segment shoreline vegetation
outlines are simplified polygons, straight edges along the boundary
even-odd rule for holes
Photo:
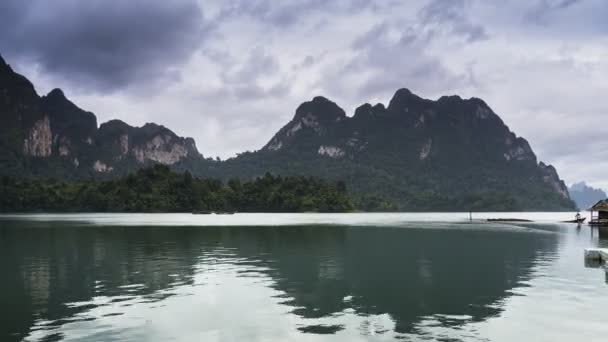
[[[220,179],[195,177],[188,171],[176,171],[164,165],[158,164],[151,167],[137,170],[125,176],[105,180],[95,179],[65,181],[52,179],[4,176],[0,178],[0,213],[79,213],[92,212],[115,213],[157,213],[232,214],[237,212],[296,213],[403,212],[386,199],[371,195],[366,196],[356,192],[349,192],[344,182],[308,176],[276,176],[270,173],[250,180],[235,178],[224,181]],[[406,212],[517,212],[538,210],[525,210],[516,200],[504,193],[472,193],[453,198],[445,198],[434,200],[434,206],[414,206]]]
[[[174,212],[211,213],[258,212],[350,212],[354,210],[354,206],[343,182],[330,182],[310,177],[284,177],[267,174],[249,181],[234,179],[225,182],[215,179],[193,177],[189,172],[177,173],[162,165],[156,165],[150,168],[141,169],[124,177],[103,181],[98,180],[64,181],[2,177],[0,184],[0,212],[132,212],[151,213]]]

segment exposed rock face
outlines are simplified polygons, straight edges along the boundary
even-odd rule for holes
[[[70,149],[71,141],[66,137],[62,137],[60,140],[59,146],[58,149],[59,155],[63,157],[66,157],[70,155]]]
[[[128,154],[129,150],[129,138],[127,134],[124,134],[120,136],[120,151],[122,155],[124,155]]]
[[[35,122],[24,141],[24,154],[35,157],[47,157],[51,155],[52,139],[52,135],[50,123],[48,116],[44,116],[42,119]]]
[[[430,139],[421,147],[420,154],[420,160],[424,160],[428,158],[430,154],[432,146],[432,139]]]
[[[281,149],[283,145],[283,143],[277,139],[273,139],[275,140],[271,140],[265,148],[271,151],[277,151]]]
[[[173,142],[170,135],[160,135],[155,137],[150,141],[149,141],[142,147],[136,147],[133,149],[133,153],[138,162],[143,163],[148,160],[167,165],[172,165],[188,156],[188,148],[183,143],[177,142]]]
[[[45,162],[52,166],[54,175],[66,175],[66,177],[89,177],[91,170],[100,173],[121,174],[138,167],[153,163],[172,165],[182,161],[196,164],[203,161],[192,139],[179,137],[165,127],[153,124],[148,124],[142,127],[133,127],[116,119],[97,127],[97,118],[93,113],[83,110],[67,99],[63,91],[55,88],[45,96],[41,97],[36,93],[32,84],[24,77],[15,73],[0,57],[0,156],[19,156],[0,169],[3,174],[22,176],[30,174],[39,174],[48,175],[44,168]],[[20,158],[38,158],[36,172],[24,168]]]
[[[113,167],[111,167],[104,163],[98,160],[94,162],[93,168],[96,172],[105,173],[113,171]]]
[[[344,156],[345,152],[341,149],[339,147],[333,146],[320,146],[318,152],[318,154],[323,156],[327,156],[331,158],[340,158]]]
[[[559,194],[562,198],[567,199],[569,198],[569,194],[568,189],[565,183],[559,177],[555,168],[551,165],[547,165],[542,162],[539,164],[539,168],[543,174],[543,180],[552,187],[553,190]]]
[[[510,161],[512,160],[523,161],[527,160],[536,162],[536,157],[529,144],[525,139],[516,137],[514,134],[511,134],[506,138],[505,143],[507,150],[503,155],[506,161]]]
[[[92,153],[90,146],[93,142],[91,137],[95,135],[97,130],[97,120],[94,114],[81,109],[68,100],[60,89],[55,89],[41,99],[41,103],[43,110],[49,114],[54,144],[53,149],[53,153],[63,157],[67,157],[74,154]]]
[[[113,160],[113,166],[117,166],[121,164],[130,164],[134,163],[141,166],[151,163],[159,163],[167,165],[173,165],[183,160],[201,158],[192,139],[179,137],[165,127],[154,124],[147,124],[142,127],[132,127],[121,121],[117,120],[113,120],[101,125],[97,137],[99,149],[102,151],[102,155],[106,156],[106,160]]]
[[[345,112],[333,102],[323,97],[315,97],[312,101],[304,103],[297,108],[296,113],[293,119],[275,135],[263,149],[270,151],[278,151],[290,145],[292,141],[298,140],[297,136],[325,136],[331,133],[332,129],[341,122],[347,119]],[[320,145],[316,145],[315,151],[318,151]]]

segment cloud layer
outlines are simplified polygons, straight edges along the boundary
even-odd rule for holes
[[[608,142],[607,133],[608,47],[608,3],[603,0],[522,0],[498,1],[464,0],[418,0],[406,1],[338,0],[332,1],[310,0],[182,0],[162,2],[134,1],[7,0],[0,2],[0,51],[17,70],[31,78],[43,93],[59,85],[76,102],[105,120],[116,117],[138,125],[152,120],[174,129],[178,134],[193,136],[204,155],[228,157],[240,151],[259,149],[292,115],[298,104],[317,95],[329,96],[349,112],[363,102],[387,102],[397,88],[407,87],[424,97],[436,98],[445,94],[482,97],[518,134],[528,138],[541,160],[555,164],[568,183],[580,180],[608,189]]]
[[[1,5],[0,38],[2,51],[10,57],[22,58],[26,62],[36,64],[42,72],[67,79],[88,91],[109,92],[125,87],[132,83],[143,83],[160,81],[166,77],[171,77],[171,67],[179,66],[200,47],[205,33],[202,12],[195,1],[180,0],[167,2],[138,0],[120,1],[89,0],[85,1],[61,0],[57,1],[35,0],[30,1],[12,0],[3,0]]]

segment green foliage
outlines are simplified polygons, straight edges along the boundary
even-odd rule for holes
[[[243,183],[237,179],[232,179],[226,184],[216,179],[202,179],[193,177],[189,172],[177,173],[164,166],[156,165],[151,168],[143,169],[119,179],[104,181],[93,180],[72,182],[59,182],[55,180],[2,178],[0,184],[0,211],[9,212],[34,211],[105,212],[184,212],[201,211],[230,212],[234,211],[245,212],[344,212],[354,210],[343,183],[332,183],[309,177],[277,177],[268,173],[261,177]]]

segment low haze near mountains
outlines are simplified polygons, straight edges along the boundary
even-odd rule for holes
[[[484,98],[512,129],[528,139],[540,158],[556,166],[568,184],[582,179],[597,187],[608,188],[608,139],[606,135],[608,104],[605,98],[608,88],[608,27],[605,20],[608,4],[605,0],[544,0],[482,1],[478,0],[382,2],[362,0],[327,1],[309,0],[275,2],[266,0],[198,1],[181,0],[168,2],[128,1],[35,1],[5,0],[0,5],[0,50],[17,71],[29,77],[43,94],[58,86],[80,107],[95,111],[101,122],[116,118],[138,126],[151,121],[171,127],[180,136],[193,136],[200,151],[229,157],[240,151],[259,149],[292,116],[294,107],[318,94],[336,101],[350,114],[362,101],[387,103],[396,89],[406,86],[422,96],[435,99],[445,94]]]

